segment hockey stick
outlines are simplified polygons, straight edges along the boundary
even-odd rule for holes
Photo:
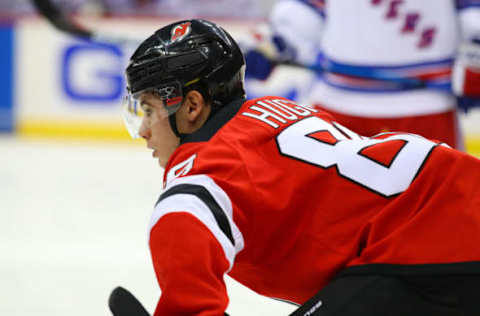
[[[114,316],[151,316],[148,312],[133,294],[124,288],[119,286],[114,289],[110,294],[108,304],[111,311]],[[226,312],[223,316],[229,316]]]
[[[49,0],[31,0],[38,13],[47,19],[53,26],[59,30],[75,37],[79,37],[88,40],[101,43],[118,45],[133,44],[138,45],[141,41],[139,40],[128,38],[124,36],[117,36],[90,29],[76,22],[73,18],[69,16]]]
[[[135,297],[131,292],[122,287],[116,287],[111,293],[109,299],[108,304],[111,311],[114,316],[151,316],[148,312],[143,306]]]
[[[57,7],[49,0],[32,0],[32,2],[37,11],[46,18],[52,24],[58,29],[71,35],[85,38],[90,39],[94,37],[92,32],[84,29],[80,26],[76,24],[70,19]]]

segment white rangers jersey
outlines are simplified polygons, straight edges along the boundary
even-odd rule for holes
[[[455,107],[455,100],[450,91],[451,67],[460,41],[480,36],[480,1],[476,0],[361,0],[357,1],[345,0],[326,1],[318,0],[286,0],[278,3],[271,16],[273,30],[296,49],[296,60],[301,63],[311,65],[319,62],[325,70],[322,77],[318,79],[311,90],[311,94],[307,102],[311,104],[320,104],[337,112],[353,115],[373,117],[392,117],[438,113],[447,111]]]

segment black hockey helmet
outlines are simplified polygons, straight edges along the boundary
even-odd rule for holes
[[[138,47],[130,59],[126,72],[128,96],[128,112],[136,113],[138,109],[136,102],[140,94],[149,91],[163,99],[168,113],[172,117],[181,105],[183,98],[188,91],[195,89],[202,93],[205,99],[212,104],[214,111],[218,108],[234,99],[245,95],[243,84],[245,63],[244,57],[237,44],[233,39],[223,28],[209,21],[197,19],[180,21],[166,26],[158,30]],[[177,134],[176,127],[171,126]],[[175,122],[172,118],[169,122]]]

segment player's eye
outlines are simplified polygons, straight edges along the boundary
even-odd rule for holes
[[[144,107],[144,112],[147,117],[150,117],[153,111],[150,107],[146,107],[145,109]]]
[[[144,113],[146,117],[152,116],[150,115],[154,112],[153,111],[152,107],[148,104],[144,102],[141,102],[140,107],[141,105],[142,110]]]

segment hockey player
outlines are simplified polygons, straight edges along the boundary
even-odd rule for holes
[[[334,115],[338,121],[363,135],[371,136],[382,131],[406,131],[441,140],[454,147],[463,148],[463,141],[457,119],[456,104],[466,109],[476,104],[480,107],[480,0],[362,0],[358,1],[342,0],[282,0],[277,2],[271,13],[269,27],[265,32],[263,27],[252,37],[253,41],[245,44],[248,77],[264,79],[268,77],[274,65],[271,60],[297,63],[323,72],[314,81],[306,96],[302,98],[308,104],[314,104]],[[451,69],[455,65],[453,77]],[[453,78],[453,90],[451,84]]]
[[[223,315],[229,302],[224,280],[225,273],[260,294],[300,304],[312,298],[299,315],[480,315],[480,160],[442,144],[412,134],[384,133],[368,138],[347,129],[325,113],[280,97],[269,96],[246,101],[243,86],[244,58],[233,38],[219,26],[204,20],[185,20],[163,27],[142,43],[131,57],[126,73],[129,96],[126,105],[126,123],[133,136],[142,136],[164,169],[164,190],[155,205],[149,229],[149,242],[154,268],[162,292],[154,315]]]

